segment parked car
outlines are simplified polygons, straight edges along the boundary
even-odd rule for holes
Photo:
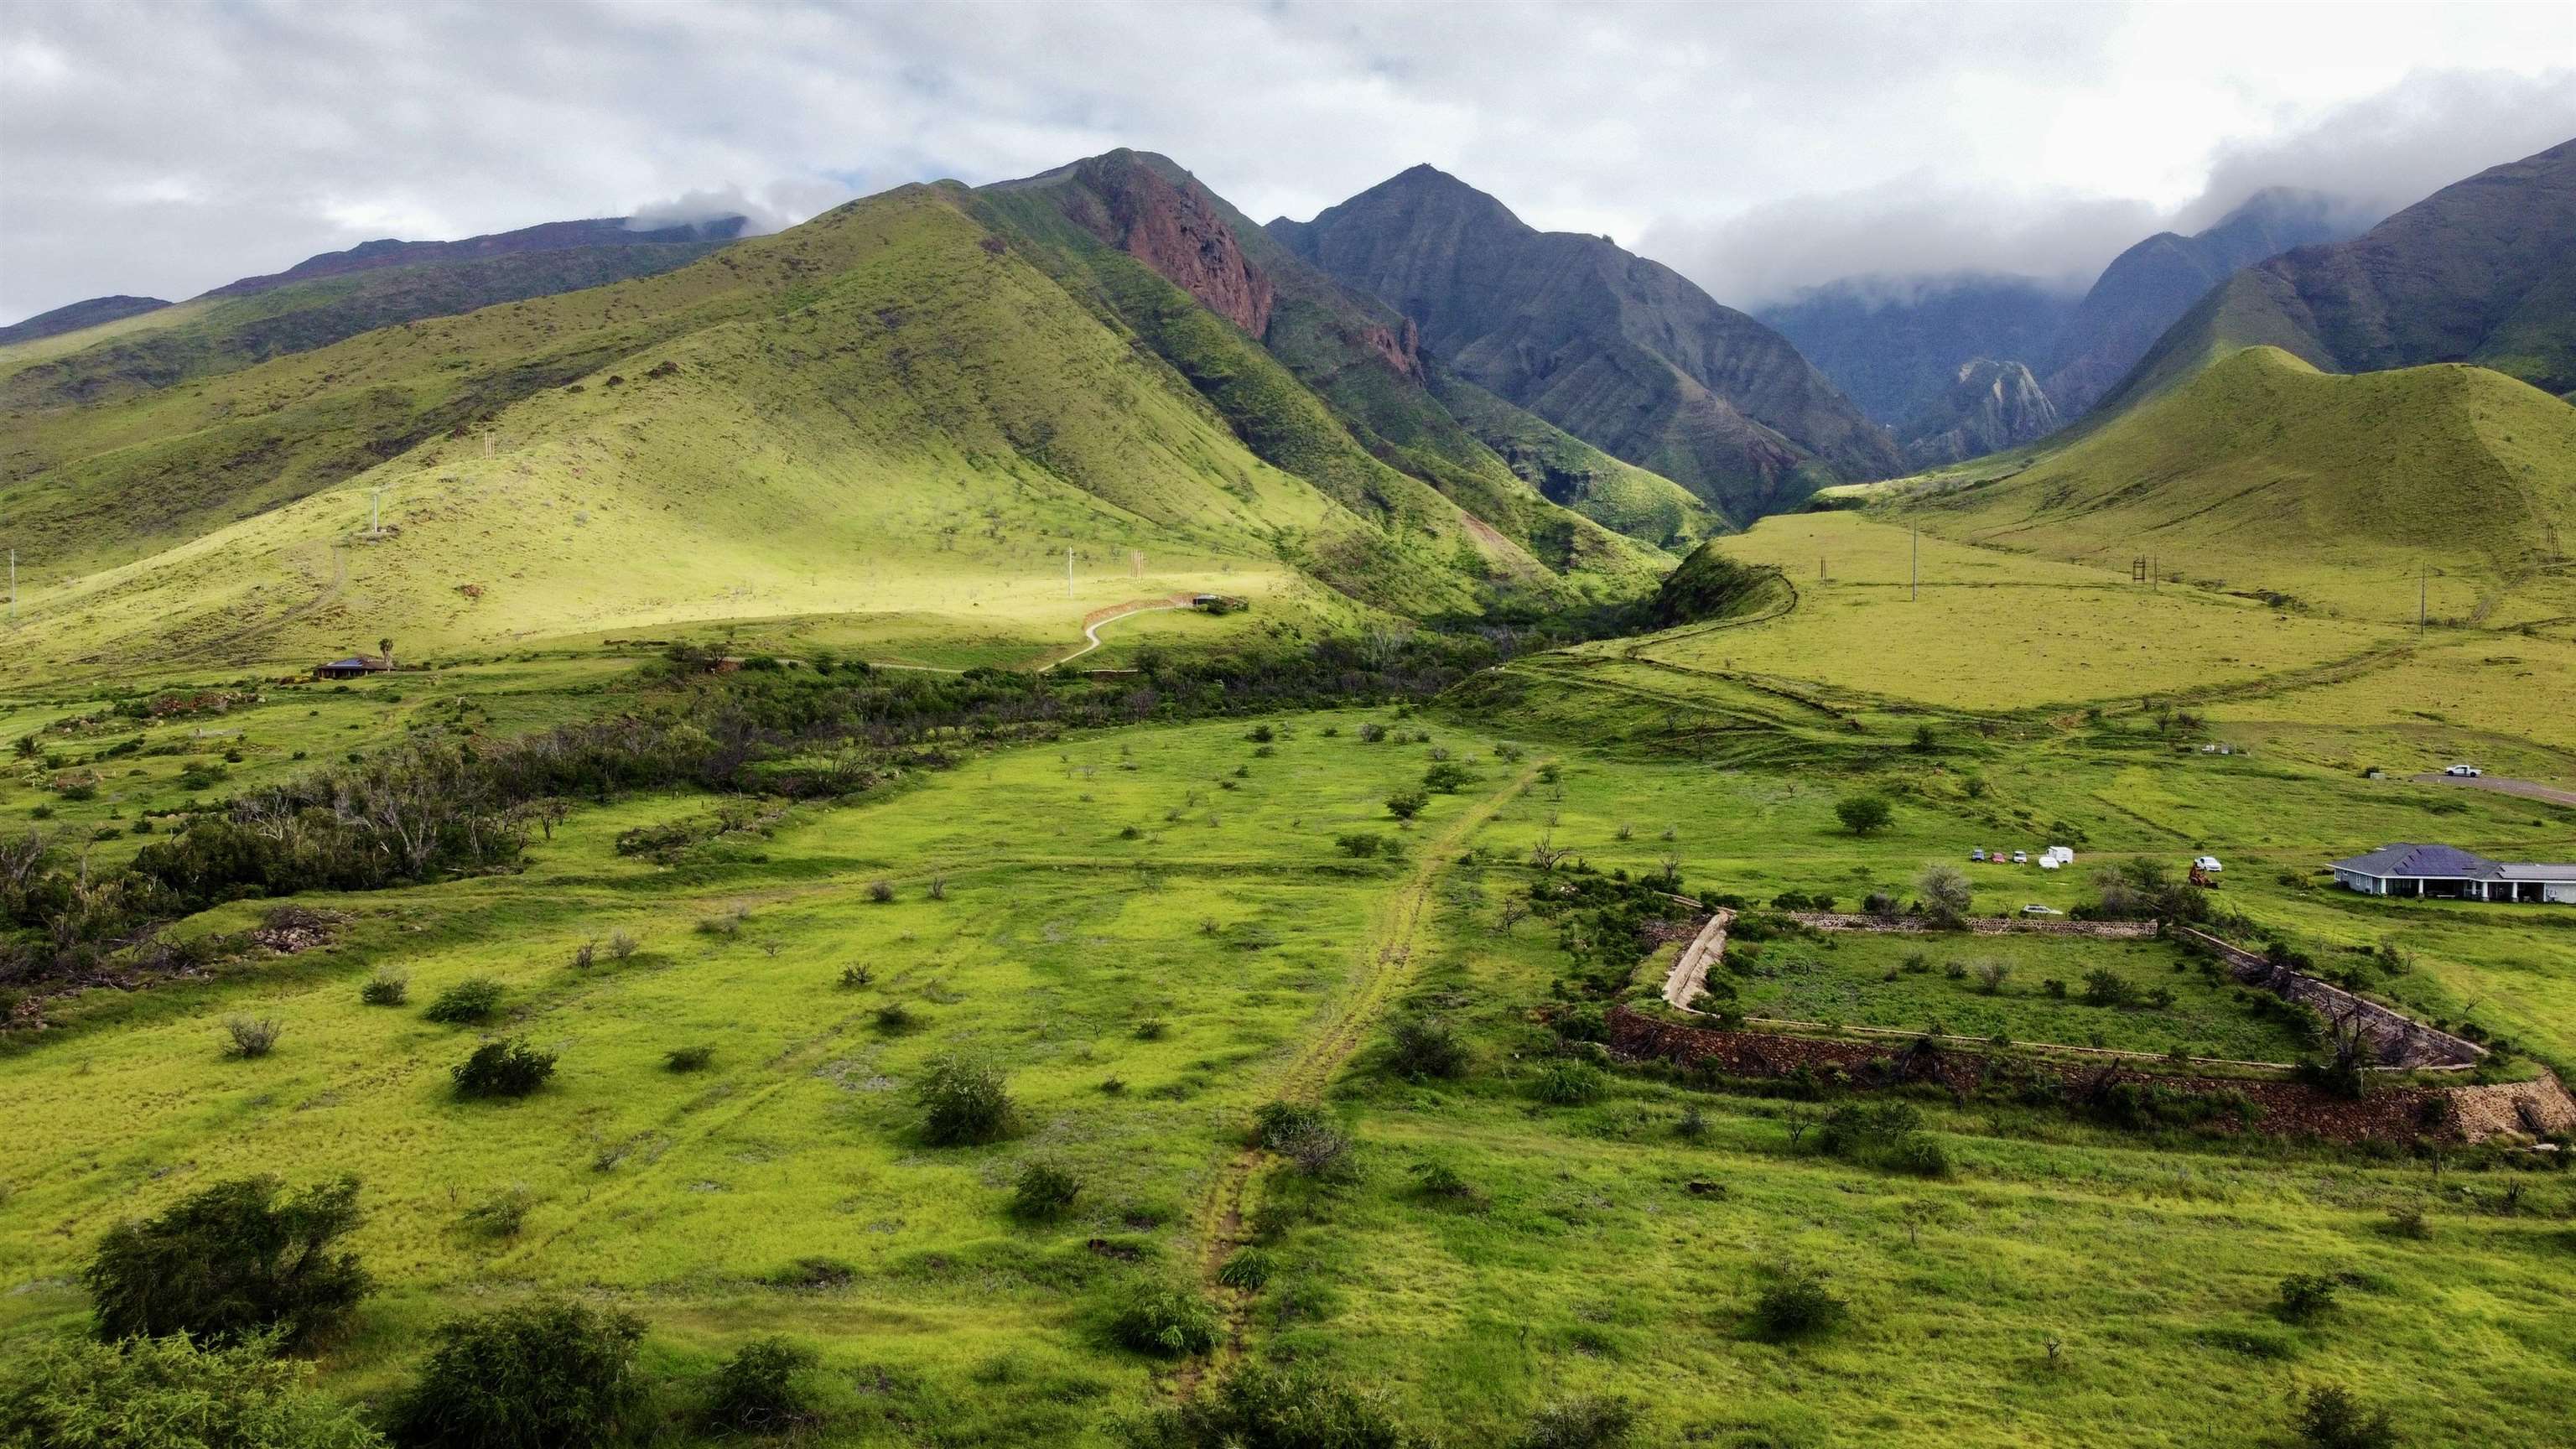
[[[2205,855],[2195,858],[2192,864],[2193,869],[2212,874],[2220,873],[2223,869],[2221,862],[2214,856]]]
[[[2022,909],[2022,914],[2034,916],[2055,916],[2063,913],[2056,909],[2043,904],[2034,903],[2025,905]]]
[[[2469,764],[2461,763],[2447,767],[2444,773],[2449,776],[2458,777],[2475,778],[2482,776],[2482,771],[2479,767]]]
[[[2012,854],[2011,860],[2013,864],[2020,865],[2028,863],[2028,855],[2026,851],[2015,850]]]
[[[1973,849],[1970,856],[1971,862],[1984,862],[1987,858],[1987,852],[1982,848]]]

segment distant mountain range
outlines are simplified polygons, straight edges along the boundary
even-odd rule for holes
[[[2347,243],[2293,250],[2240,272],[2203,298],[2156,343],[2104,404],[2129,404],[2192,374],[2214,356],[2247,345],[2275,345],[2327,371],[2355,373],[2443,362],[2471,362],[2517,377],[2561,398],[2576,392],[2576,140],[2447,186]]]
[[[1850,279],[1815,288],[1758,312],[1876,419],[1890,427],[1916,467],[1952,461],[1962,436],[1991,436],[1992,415],[1964,416],[1951,407],[1985,408],[1982,396],[1953,393],[1962,368],[1975,363],[2018,363],[2029,372],[2048,406],[2019,409],[2018,434],[2001,438],[1994,447],[2022,443],[2086,414],[2193,304],[2236,270],[2293,247],[2354,236],[2368,223],[2350,205],[2322,194],[2277,188],[2257,193],[2210,228],[2190,236],[2159,232],[2121,253],[2079,299],[2031,278],[2000,276]]]
[[[638,229],[626,217],[566,221],[455,241],[378,240],[310,258],[282,272],[236,280],[180,304],[121,297],[91,299],[28,320],[0,335],[0,345],[70,334],[109,320],[143,316],[144,321],[31,367],[11,370],[0,396],[18,405],[60,405],[155,389],[337,342],[373,329],[652,274],[690,262],[742,235],[746,219],[731,216],[681,225]]]
[[[1417,166],[1305,221],[1273,220],[1270,235],[1342,282],[1385,301],[1419,328],[1422,341],[1468,380],[1621,458],[1669,477],[1739,522],[1797,505],[1819,484],[1890,476],[1905,466],[1893,441],[1771,327],[1718,303],[1678,273],[1595,236],[1537,231],[1492,197],[1430,166]]]

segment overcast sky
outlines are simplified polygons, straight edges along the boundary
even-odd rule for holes
[[[2167,224],[2200,225],[2263,184],[2321,185],[2390,210],[2463,175],[2576,136],[2576,5],[1797,5],[847,4],[807,0],[519,0],[515,4],[272,0],[0,0],[0,322],[92,295],[126,292],[176,298],[374,237],[447,238],[572,217],[733,205],[785,223],[852,195],[928,178],[1001,180],[1124,144],[1168,153],[1255,217],[1313,212],[1421,160],[1458,174],[1540,226],[1602,233],[1677,267],[1737,306],[1839,275],[1992,269],[2084,281],[2118,250]]]

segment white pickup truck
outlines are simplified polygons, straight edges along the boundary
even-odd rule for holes
[[[2460,763],[2447,767],[2443,774],[2454,777],[2475,778],[2482,776],[2481,768],[2470,764]]]

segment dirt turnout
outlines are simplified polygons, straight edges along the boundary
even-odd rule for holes
[[[2464,787],[2491,790],[2560,805],[2576,807],[2576,792],[2525,780],[2490,776],[2468,777],[2451,776],[2438,772],[2429,772],[2411,776],[2412,780],[2419,783],[2446,784]]]

